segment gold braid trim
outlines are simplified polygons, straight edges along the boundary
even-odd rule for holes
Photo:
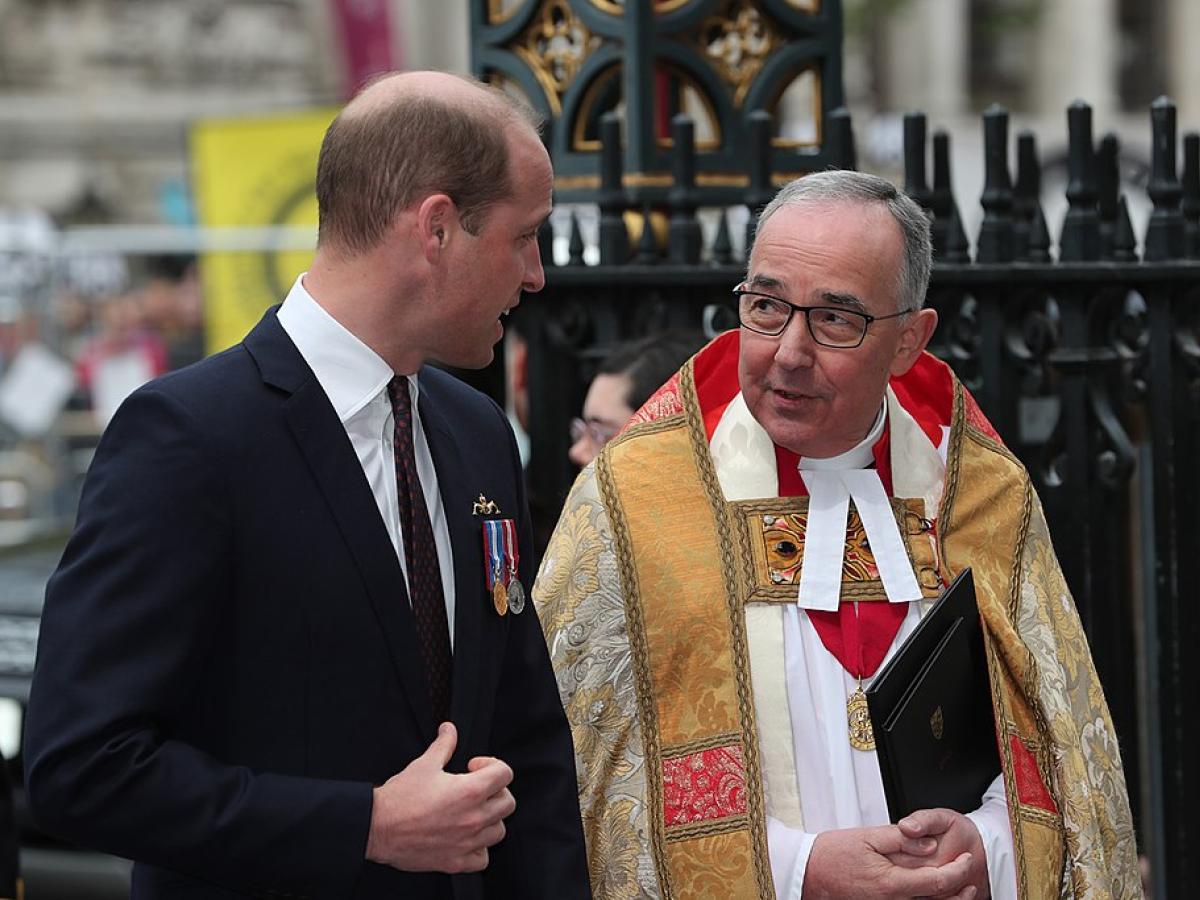
[[[954,404],[944,492],[939,510],[937,534],[940,555],[952,576],[966,564],[978,565],[975,582],[984,589],[980,605],[985,621],[985,644],[1013,842],[1019,896],[1023,898],[1058,898],[1064,870],[1053,871],[1056,863],[1068,864],[1063,806],[1065,793],[1059,780],[1050,721],[1039,687],[1042,681],[1035,649],[1017,630],[1026,575],[1027,557],[1037,508],[1032,484],[1022,465],[1005,446],[970,424],[965,414],[966,396],[962,384],[954,379]],[[1016,770],[1026,763],[1016,760],[1012,740],[1020,740],[1058,809],[1056,813],[1021,803]],[[988,534],[973,517],[984,514],[985,506],[1002,508],[1005,521],[1015,522],[1015,528],[1004,528],[978,557]]]
[[[665,417],[635,424],[624,430],[605,445],[606,450],[610,447],[617,447],[629,440],[638,437],[673,430],[686,424],[685,414],[677,413]]]
[[[756,881],[761,897],[773,897],[775,890],[769,860],[766,830],[765,801],[759,756],[758,735],[753,698],[743,604],[734,544],[738,530],[733,519],[733,508],[726,502],[718,480],[702,419],[694,378],[694,362],[690,359],[681,372],[680,389],[694,454],[700,475],[714,516],[719,525],[719,546],[731,635],[740,719],[748,819]]]
[[[744,592],[736,556],[737,531],[716,477],[696,399],[693,369],[689,362],[680,373],[680,393],[685,412],[634,426],[604,448],[595,465],[596,483],[611,526],[617,572],[622,581],[629,647],[643,736],[647,807],[647,842],[663,899],[690,896],[714,877],[737,896],[774,896],[766,838],[765,806],[743,608]],[[740,751],[744,810],[722,818],[666,826],[666,761],[694,753],[734,746]],[[680,671],[672,663],[674,653],[695,653],[697,648],[680,645],[670,626],[673,590],[684,591],[676,600],[692,610],[687,625],[712,635],[716,656],[712,665],[695,658]],[[704,543],[706,557],[692,573],[678,546],[664,546],[668,516],[676,517],[692,540]],[[693,675],[702,677],[696,686],[718,702],[717,708],[697,707],[688,693]],[[675,467],[681,483],[660,480],[657,466]],[[726,595],[723,607],[716,598],[719,593]]]
[[[1049,827],[1058,830],[1061,826],[1061,817],[1036,807],[1024,806],[1019,809],[1019,815],[1021,819]]]
[[[713,735],[708,737],[662,747],[661,754],[664,759],[674,759],[711,749],[728,747],[741,739],[742,735],[737,732],[727,732]]]
[[[1013,827],[1013,848],[1018,896],[1028,896],[1026,854],[1024,829],[1016,827],[1020,813],[1012,746],[1008,737],[1017,730],[1009,728],[1008,699],[1004,694],[1007,672],[989,628],[984,628],[984,646],[991,686],[991,711],[997,723],[997,742],[1000,746],[1001,766],[1008,805],[1008,818]],[[968,429],[965,411],[965,397],[961,382],[954,377],[954,408],[950,421],[950,433],[947,451],[946,483],[937,515],[937,556],[942,562],[948,578],[956,576],[958,572],[950,570],[949,559],[946,548],[946,536],[954,531],[954,514],[962,481],[962,461]],[[1010,572],[1006,606],[1009,620],[1015,620],[1020,554],[1014,553]],[[977,440],[983,434],[972,434]]]
[[[1001,741],[1007,764],[1005,771],[1006,798],[1014,837],[1014,850],[1019,897],[1029,897],[1029,874],[1023,828],[1017,826],[1018,820],[1022,818],[1023,809],[1015,779],[1015,769],[1009,732],[1005,730]],[[1029,484],[1024,492],[1019,540],[1012,561],[1008,607],[1010,621],[1016,622],[1019,603],[1022,555],[1027,536],[1031,509]],[[1024,653],[1028,684],[1037,684],[1035,661],[1031,652],[1026,649]],[[1032,703],[1032,710],[1040,737],[1044,737],[1043,718],[1038,704]],[[1001,710],[996,713],[996,722],[1006,721]],[[1001,703],[1000,697],[995,697],[994,706],[999,707]],[[1021,740],[1016,728],[1012,732]],[[1043,815],[1050,815],[1038,810]]]
[[[1061,805],[1062,792],[1055,789],[1057,780],[1048,749],[1054,743],[1043,707],[1036,690],[1025,689],[1023,699],[1033,719],[1038,736],[1036,744],[1022,737],[1017,728],[1004,729],[1002,744],[1006,762],[1005,781],[1011,822],[1026,821],[1049,826],[1062,833],[1061,808],[1058,816],[1040,808],[1021,805],[1015,782],[1010,736],[1015,734],[1034,757],[1043,783],[1055,798],[1056,805]],[[1010,621],[1016,622],[1018,615],[1023,562],[1033,512],[1034,494],[1031,481],[1026,476],[1023,480],[1022,507],[1010,572],[1007,608]],[[1014,827],[1014,851],[1016,855],[1019,896],[1030,896],[1028,880],[1029,875],[1023,829]],[[986,451],[999,454],[1018,466],[1022,465],[1007,449],[973,427],[964,426],[964,435]],[[1035,655],[1023,644],[1024,684],[1030,686],[1040,684],[1039,667]],[[995,710],[997,722],[1008,721],[1000,710]],[[994,696],[994,707],[1001,706],[1000,698]],[[962,388],[959,384],[957,394],[961,398]],[[1064,866],[1066,858],[1064,845]]]
[[[633,561],[632,543],[627,522],[617,494],[610,458],[611,441],[596,458],[595,469],[600,493],[611,525],[622,589],[642,730],[648,811],[649,837],[662,900],[670,900],[671,896],[667,864],[663,814],[664,800],[662,791],[663,777],[658,722],[637,573]]]
[[[749,823],[748,818],[745,814],[724,819],[713,820],[684,825],[680,825],[673,828],[667,838],[668,843],[742,831],[746,830]]]

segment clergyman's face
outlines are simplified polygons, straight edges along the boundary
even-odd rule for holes
[[[467,368],[481,368],[492,362],[495,344],[504,336],[500,317],[517,305],[523,292],[540,292],[545,282],[538,244],[538,229],[552,210],[553,174],[547,153],[535,134],[522,132],[512,134],[509,144],[512,195],[488,209],[475,235],[458,229],[449,270],[453,275],[441,300],[443,326],[435,358],[447,364]]]
[[[861,345],[852,349],[831,348],[816,344],[801,313],[795,313],[782,334],[771,338],[742,327],[740,335],[739,381],[747,406],[775,443],[805,457],[826,458],[848,451],[864,439],[881,407],[889,377],[905,373],[915,360],[928,337],[922,326],[937,317],[930,309],[920,313],[871,323]],[[750,287],[800,306],[834,306],[879,317],[898,311],[897,277],[904,256],[900,228],[883,204],[811,201],[778,209],[758,232],[751,256],[747,280]]]

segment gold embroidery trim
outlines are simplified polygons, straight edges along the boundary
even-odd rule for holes
[[[739,743],[742,737],[740,733],[734,732],[717,733],[708,737],[662,747],[660,752],[663,759],[675,759],[714,749],[724,748]]]
[[[1029,852],[1025,831],[1017,822],[1053,826],[1061,836],[1061,816],[1021,804],[1016,784],[1010,739],[1013,735],[1023,741],[1035,759],[1040,776],[1057,803],[1061,803],[1054,788],[1053,765],[1044,748],[1052,745],[1045,713],[1035,695],[1028,696],[1002,662],[992,634],[985,627],[985,642],[993,691],[993,708],[997,723],[1010,818],[1013,823],[1014,855],[1020,896],[1028,895]],[[971,425],[966,419],[964,387],[956,378],[954,382],[954,401],[945,485],[938,516],[939,527],[937,531],[939,558],[949,560],[946,546],[956,532],[957,501],[965,484],[963,467],[967,459],[966,441],[970,441],[985,452],[998,455],[1020,470],[1021,464],[1005,447]],[[1022,562],[1032,521],[1034,498],[1031,482],[1024,476],[1018,526],[1012,547],[1003,599],[1007,620],[1016,622],[1019,611]],[[1038,737],[1036,742],[1024,735],[1011,716],[1013,703],[1019,703],[1031,718]],[[1038,684],[1037,665],[1032,653],[1021,644],[1024,670],[1021,676],[1027,684]]]
[[[647,793],[649,836],[659,887],[664,896],[669,896],[669,874],[667,868],[663,813],[664,806],[662,761],[660,751],[657,712],[650,675],[650,664],[637,575],[629,530],[617,494],[610,461],[611,441],[596,459],[596,477],[601,496],[610,520],[621,582],[644,747],[645,780]]]
[[[755,879],[761,897],[775,896],[775,890],[769,862],[766,832],[765,800],[759,759],[758,736],[754,707],[741,587],[746,582],[739,577],[734,544],[735,519],[720,487],[701,415],[694,377],[694,360],[689,360],[681,371],[680,390],[694,453],[713,515],[718,523],[719,549],[726,582],[726,597],[732,637],[732,648],[741,726],[747,811]]]
[[[939,528],[937,534],[939,559],[947,560],[946,539],[955,529],[955,515],[960,483],[966,422],[962,384],[955,377],[953,407],[948,445],[945,483],[938,516]],[[1015,825],[1020,810],[1015,779],[1015,772],[1010,741],[1009,719],[1006,707],[1011,701],[1007,696],[1007,682],[988,631],[985,626],[985,646],[989,664],[989,676],[992,680],[993,710],[996,721],[1000,723],[998,739],[1010,818]],[[1026,896],[1027,857],[1021,828],[1013,827],[1014,857],[1018,883],[1018,896]],[[1011,595],[1013,582],[1010,578],[1009,617],[1012,621],[1015,613],[1015,601]]]
[[[698,838],[747,830],[749,823],[749,817],[743,814],[727,818],[691,823],[672,827],[666,837],[666,842],[671,843]]]
[[[749,590],[743,602],[796,602],[808,515],[809,497],[788,497],[759,499],[729,503],[736,528],[742,577]],[[924,517],[924,502],[921,498],[893,499],[890,503],[905,544],[906,551],[924,598],[935,599],[940,593],[942,582],[932,540],[932,524]],[[847,530],[840,601],[884,602],[888,599],[882,580],[878,575],[860,517],[852,504]]]
[[[683,413],[675,413],[662,418],[644,422],[640,422],[624,430],[605,445],[605,449],[618,446],[633,438],[673,430],[686,425],[686,419]]]
[[[614,546],[623,583],[631,653],[644,738],[648,840],[662,896],[671,897],[689,883],[692,871],[675,871],[684,858],[693,866],[703,858],[716,874],[722,861],[707,858],[709,836],[725,838],[745,834],[746,866],[738,891],[759,893],[763,871],[769,872],[765,846],[765,820],[760,821],[762,857],[754,860],[753,829],[747,815],[704,823],[676,837],[677,827],[665,828],[664,747],[710,740],[715,734],[736,735],[731,742],[741,750],[747,812],[753,808],[757,778],[756,746],[746,738],[755,731],[745,723],[745,693],[734,660],[746,658],[745,646],[734,648],[738,627],[731,627],[729,610],[716,599],[721,592],[729,593],[729,566],[721,567],[721,555],[709,555],[701,562],[682,555],[688,540],[702,542],[707,549],[722,542],[721,504],[714,505],[699,460],[691,437],[688,419],[672,417],[673,421],[635,426],[625,438],[609,443],[596,463],[597,483],[612,525]],[[712,660],[698,658],[681,672],[673,667],[679,636],[668,626],[680,601],[691,609],[689,625],[702,631],[711,628],[718,647]],[[697,708],[686,690],[692,676],[710,677],[714,667],[721,674],[706,688],[723,697],[717,711]],[[684,543],[663,544],[662,516],[667,508],[683,518]],[[678,467],[686,489],[657,481],[653,463],[664,460]],[[686,588],[683,597],[672,594],[681,577]],[[677,848],[692,848],[680,856]]]

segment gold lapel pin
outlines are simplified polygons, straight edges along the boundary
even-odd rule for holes
[[[497,504],[493,501],[487,498],[481,493],[478,498],[473,504],[472,510],[472,514],[476,516],[485,515],[500,515],[500,510]]]

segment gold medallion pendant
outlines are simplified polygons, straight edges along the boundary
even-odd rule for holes
[[[850,744],[857,750],[874,750],[876,746],[873,731],[867,700],[860,681],[859,685],[849,698],[847,704],[847,712]]]
[[[492,590],[492,594],[495,610],[500,616],[504,616],[508,610],[508,604],[507,591],[503,581],[498,579],[493,585]]]

